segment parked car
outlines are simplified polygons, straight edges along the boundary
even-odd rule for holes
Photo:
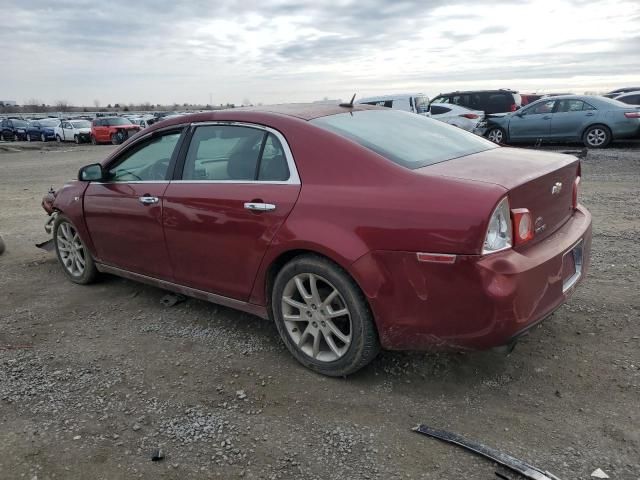
[[[114,151],[103,162],[82,167],[77,180],[43,198],[59,262],[71,282],[89,284],[99,272],[115,274],[273,319],[288,350],[304,365],[325,375],[344,376],[359,370],[374,358],[379,349],[483,349],[510,343],[562,305],[585,275],[590,260],[591,214],[577,202],[581,165],[576,157],[554,153],[500,147],[480,137],[423,116],[380,107],[301,104],[188,115],[159,123]]]
[[[640,91],[640,86],[636,87],[625,87],[614,90],[611,91],[604,95],[605,97],[610,98],[614,98],[624,93],[632,92],[636,91]]]
[[[431,103],[431,117],[435,119],[458,127],[471,132],[475,131],[477,128],[479,123],[483,120],[485,116],[484,112],[480,111],[471,110],[467,108],[452,104],[445,104]]]
[[[640,105],[640,90],[636,91],[628,92],[615,97],[615,100],[631,105]]]
[[[91,140],[91,122],[87,120],[63,120],[59,126],[55,130],[55,134],[57,142],[74,142],[77,144],[88,142]]]
[[[3,140],[17,141],[26,139],[27,134],[28,122],[24,120],[20,119],[12,118],[6,118],[1,120],[0,127],[0,139]]]
[[[140,131],[141,127],[134,124],[125,118],[121,117],[104,117],[97,118],[92,122],[90,138],[93,144],[108,143],[115,145],[121,144],[126,140]]]
[[[37,120],[30,121],[26,132],[26,140],[30,142],[39,140],[43,142],[55,139],[56,128],[60,127],[60,120],[53,118],[46,118]]]
[[[409,93],[405,94],[396,94],[362,98],[356,101],[357,104],[375,105],[390,108],[421,114],[429,116],[429,98],[425,95],[421,93]]]
[[[570,96],[546,97],[531,104],[517,112],[503,115],[489,115],[486,120],[486,125],[482,124],[479,127],[488,139],[497,143],[508,143],[542,141],[572,142],[582,141],[585,146],[592,148],[604,148],[614,139],[634,138],[640,134],[640,110],[629,105],[605,97],[580,95],[570,95]]]
[[[438,95],[431,103],[447,103],[462,106],[474,110],[482,111],[487,114],[509,112],[513,112],[521,107],[522,101],[520,94],[517,91],[501,89],[499,90],[457,91]]]

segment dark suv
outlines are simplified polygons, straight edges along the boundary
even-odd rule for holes
[[[510,112],[515,111],[521,107],[522,101],[520,94],[511,90],[501,89],[499,90],[457,91],[438,95],[431,103],[447,103],[462,106],[474,110],[484,111],[487,114]]]
[[[22,140],[26,139],[26,133],[28,126],[28,122],[20,119],[9,118],[7,119],[3,119],[0,125],[1,130],[0,135],[0,139],[5,140]]]

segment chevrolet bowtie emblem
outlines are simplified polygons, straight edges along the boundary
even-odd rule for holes
[[[552,195],[555,195],[560,193],[562,189],[562,183],[560,182],[556,182],[553,186],[551,191]]]

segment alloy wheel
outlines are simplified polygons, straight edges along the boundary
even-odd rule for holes
[[[587,143],[593,147],[597,147],[602,145],[606,142],[607,138],[607,132],[600,128],[594,128],[588,132],[587,137]]]
[[[336,287],[323,277],[310,273],[302,273],[295,276],[288,281],[283,291],[281,303],[283,319],[287,333],[300,351],[317,361],[324,362],[332,362],[339,359],[346,354],[351,344],[353,327],[350,312],[344,299]]]
[[[488,139],[489,140],[495,143],[502,143],[504,135],[503,134],[502,130],[496,128],[490,131],[487,137]]]
[[[57,235],[56,242],[62,264],[69,274],[75,277],[81,276],[84,272],[86,264],[86,255],[84,247],[77,232],[71,224],[67,222],[62,222],[57,229]]]

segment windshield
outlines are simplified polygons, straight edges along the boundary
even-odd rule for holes
[[[13,119],[11,120],[14,127],[21,128],[27,127],[27,122],[22,120],[17,120]]]
[[[425,113],[429,112],[429,101],[428,97],[424,96],[418,96],[414,98],[415,107],[416,109],[416,113]]]
[[[79,121],[72,121],[71,124],[76,128],[89,128],[91,127],[91,123],[88,121],[83,120]]]
[[[54,119],[50,119],[52,120],[41,120],[40,123],[41,126],[52,127],[58,126],[60,122],[61,121]]]
[[[124,118],[110,118],[106,120],[106,124],[110,126],[121,125],[132,125],[132,124],[128,119]]]
[[[402,166],[413,169],[496,148],[495,144],[476,135],[427,117],[406,112],[390,110],[367,110],[322,117],[309,121],[313,124],[347,138],[373,151]]]

